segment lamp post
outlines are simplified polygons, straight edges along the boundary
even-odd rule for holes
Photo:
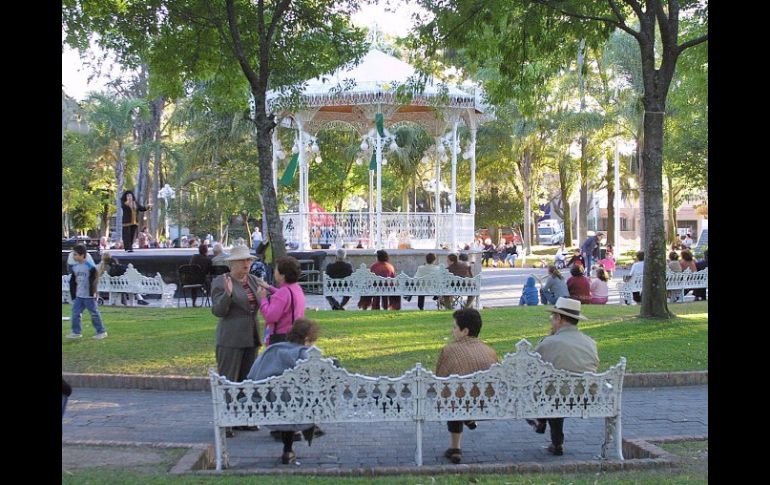
[[[175,199],[175,191],[167,182],[163,188],[158,191],[158,197],[164,199],[165,205],[165,231],[167,238],[170,237],[169,226],[168,207],[169,199]]]

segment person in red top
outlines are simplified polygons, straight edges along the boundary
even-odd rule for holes
[[[401,306],[400,296],[362,296],[357,304],[360,309],[365,310],[371,305],[373,310],[378,310],[382,307],[384,309],[399,310]],[[370,271],[379,276],[386,277],[396,277],[395,267],[388,262],[389,256],[385,250],[378,250],[376,254],[378,260],[369,267]]]
[[[579,301],[583,304],[591,304],[590,279],[584,275],[582,266],[578,265],[573,265],[570,271],[572,276],[567,280],[567,287],[571,298]]]

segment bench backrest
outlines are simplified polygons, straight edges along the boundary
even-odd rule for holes
[[[105,272],[101,276],[97,285],[98,292],[116,292],[148,294],[163,294],[172,289],[170,285],[165,284],[159,272],[153,277],[144,276],[129,263],[124,274],[117,276],[111,276]],[[62,291],[69,291],[69,286],[70,274],[62,275]]]
[[[517,352],[506,355],[501,363],[467,376],[438,377],[418,364],[398,378],[365,376],[334,367],[330,358],[321,358],[321,351],[314,347],[308,350],[308,357],[281,375],[258,381],[231,382],[209,369],[216,426],[297,423],[401,421],[422,420],[437,421],[474,419],[540,417],[611,417],[620,415],[622,385],[626,362],[625,358],[604,373],[575,373],[556,369],[531,350],[531,344],[524,338],[517,345]]]
[[[432,421],[502,418],[573,417],[610,417],[619,415],[621,408],[621,394],[626,362],[625,358],[621,358],[620,362],[603,373],[579,373],[555,369],[551,363],[543,361],[538,353],[531,351],[531,345],[525,338],[516,344],[517,352],[506,354],[501,363],[494,365],[490,369],[465,376],[436,377],[431,371],[422,371],[426,374],[420,381],[421,414],[424,419]]]
[[[459,277],[449,272],[446,267],[440,266],[436,272],[427,276],[417,278],[401,273],[394,278],[378,276],[369,270],[364,263],[348,277],[336,279],[324,275],[323,284],[323,295],[328,296],[349,296],[434,295],[447,296],[451,295],[464,296],[473,295],[478,296],[480,292],[481,278],[480,274],[473,277]]]
[[[412,370],[398,378],[372,377],[350,373],[342,368],[334,367],[330,358],[321,358],[321,352],[315,346],[308,350],[309,358],[298,362],[294,368],[288,369],[281,375],[258,381],[231,382],[210,369],[211,388],[214,407],[214,419],[218,426],[235,426],[245,422],[262,424],[338,422],[411,421],[417,416],[416,371]]]
[[[693,273],[688,269],[682,272],[672,272],[667,269],[666,274],[666,289],[671,290],[693,288],[708,288],[708,268]],[[619,284],[619,291],[624,293],[637,292],[641,292],[643,288],[643,274],[635,274],[629,280]]]

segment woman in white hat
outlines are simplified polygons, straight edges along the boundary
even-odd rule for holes
[[[216,331],[216,356],[218,373],[233,381],[241,381],[245,379],[256,357],[257,348],[261,345],[259,330],[258,312],[259,300],[259,280],[248,272],[251,262],[255,258],[244,245],[233,248],[229,257],[225,258],[225,262],[230,266],[230,271],[216,277],[211,283],[212,303],[212,313],[219,318]]]

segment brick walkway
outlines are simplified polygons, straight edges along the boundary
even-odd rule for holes
[[[75,388],[71,397],[63,423],[63,438],[70,440],[108,440],[154,442],[213,443],[212,406],[210,394],[202,392],[126,390]],[[603,439],[603,423],[601,419],[566,419],[565,424],[565,456],[553,458],[545,449],[549,443],[548,436],[535,434],[523,420],[511,421],[480,422],[476,431],[464,430],[462,446],[465,464],[524,462],[555,463],[562,461],[591,460],[598,457]],[[300,467],[338,468],[342,469],[381,466],[408,466],[414,464],[415,426],[406,423],[382,424],[365,424],[323,425],[326,435],[314,440],[311,448],[304,442],[294,444]],[[657,388],[626,388],[623,392],[623,438],[647,438],[683,435],[695,436],[708,434],[708,386],[688,386]],[[279,461],[281,446],[264,429],[257,432],[239,432],[228,441],[232,469],[264,468],[277,469],[284,467]],[[444,423],[426,423],[423,429],[423,453],[425,465],[444,465],[443,451],[448,447],[449,436]]]

